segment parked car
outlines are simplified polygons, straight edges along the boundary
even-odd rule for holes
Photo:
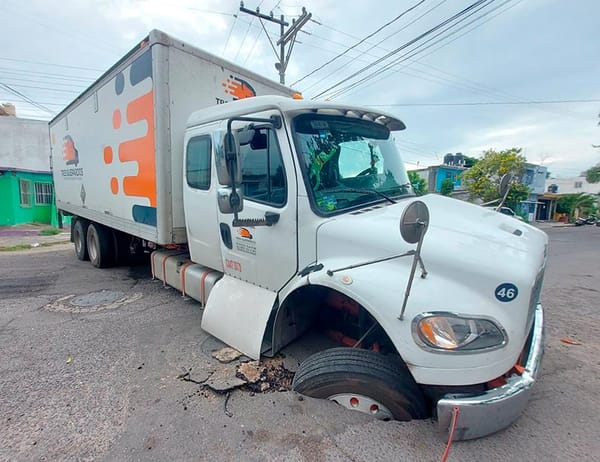
[[[496,210],[497,208],[498,207],[492,206],[491,207],[487,207],[485,208],[493,209],[500,213],[501,213],[505,215],[510,216],[519,220],[524,221],[522,217],[514,212],[511,208],[503,206]]]

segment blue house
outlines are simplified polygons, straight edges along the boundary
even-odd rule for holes
[[[426,180],[428,188],[428,192],[432,193],[440,193],[442,185],[445,179],[450,179],[454,187],[453,196],[461,195],[465,191],[461,182],[461,174],[466,168],[464,165],[464,157],[460,153],[453,155],[448,153],[444,157],[444,164],[435,166],[430,166],[424,169],[414,170],[420,177]]]
[[[525,172],[521,178],[521,182],[529,187],[530,193],[528,199],[520,203],[520,209],[518,212],[526,217],[528,222],[531,222],[537,219],[542,211],[537,209],[548,206],[545,202],[538,200],[545,194],[545,185],[547,174],[547,167],[539,165],[527,163]]]

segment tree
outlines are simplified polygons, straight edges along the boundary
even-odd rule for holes
[[[464,158],[464,167],[469,168],[473,167],[478,161],[478,159],[473,157],[470,157],[465,155]]]
[[[409,180],[413,188],[416,195],[419,196],[423,195],[427,193],[427,186],[426,182],[417,172],[413,171],[409,171],[408,174]]]
[[[592,195],[584,193],[578,193],[576,194],[566,194],[560,197],[557,202],[557,212],[562,213],[567,213],[571,219],[577,211],[580,216],[580,214],[587,216],[596,213],[597,209],[597,199]]]
[[[441,183],[440,192],[441,195],[448,196],[452,193],[454,189],[454,185],[453,181],[449,178],[445,178]]]
[[[592,167],[591,167],[582,174],[587,178],[585,179],[589,183],[596,183],[600,182],[600,163],[599,163]]]
[[[465,184],[465,188],[470,194],[471,199],[479,198],[485,202],[489,202],[499,198],[499,186],[502,176],[506,174],[511,174],[517,180],[525,171],[526,158],[521,153],[521,148],[512,148],[501,151],[496,151],[492,149],[485,151],[480,159],[470,169],[463,172],[462,175]],[[511,208],[516,209],[519,203],[527,198],[529,194],[529,189],[525,184],[514,181],[510,184],[510,188],[506,203]]]

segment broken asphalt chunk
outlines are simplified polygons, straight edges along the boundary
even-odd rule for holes
[[[203,383],[213,390],[219,392],[223,392],[228,391],[246,384],[246,381],[236,376],[236,365],[223,365],[217,367],[211,376]]]
[[[221,349],[213,352],[212,353],[212,357],[216,359],[222,363],[228,363],[237,359],[242,355],[242,353],[230,347],[225,347]]]

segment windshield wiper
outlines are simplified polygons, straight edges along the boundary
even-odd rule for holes
[[[341,188],[339,189],[334,189],[327,191],[332,193],[339,192],[346,192],[367,193],[371,193],[377,195],[393,204],[398,203],[385,194],[377,190],[373,189],[348,188]]]

